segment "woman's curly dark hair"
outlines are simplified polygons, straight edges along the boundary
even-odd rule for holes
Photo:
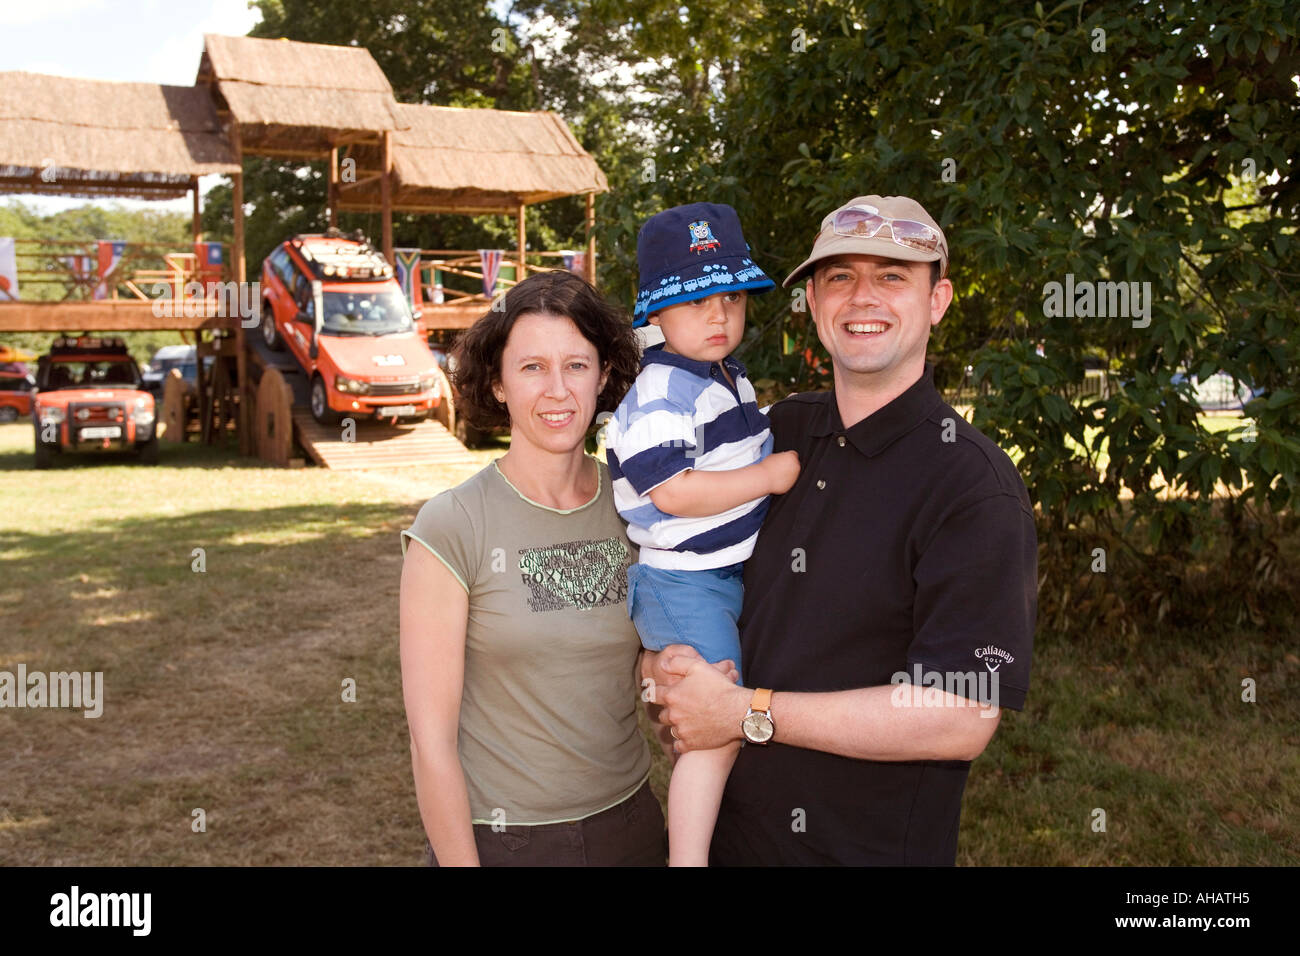
[[[458,392],[457,414],[465,416],[471,425],[483,430],[510,425],[507,406],[494,398],[493,385],[500,380],[502,352],[515,322],[527,312],[570,317],[584,337],[596,348],[602,371],[608,371],[607,381],[597,400],[595,412],[614,411],[631,386],[640,370],[640,349],[627,316],[580,277],[568,271],[553,271],[532,275],[506,292],[502,310],[489,310],[458,338],[452,352],[454,367],[451,378]]]

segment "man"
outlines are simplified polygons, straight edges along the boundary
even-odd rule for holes
[[[1027,692],[1036,605],[1036,542],[1032,508],[1023,483],[1007,455],[942,401],[925,358],[930,328],[941,320],[952,298],[946,237],[921,204],[904,197],[857,197],[824,218],[810,256],[783,283],[805,280],[808,306],[832,362],[834,391],[794,395],[770,409],[776,451],[797,450],[803,468],[794,488],[773,500],[745,574],[740,646],[747,687],[737,687],[681,646],[644,656],[643,677],[653,679],[679,753],[747,739],[729,779],[712,844],[711,864],[953,864],[962,798],[970,762],[983,751],[1001,719],[999,706],[1021,709]]]

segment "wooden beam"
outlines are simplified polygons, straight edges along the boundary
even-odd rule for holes
[[[594,193],[587,193],[585,204],[585,225],[587,241],[585,264],[586,280],[594,287],[596,279],[595,257],[596,253],[595,236]]]
[[[199,244],[202,240],[201,215],[201,203],[199,187],[199,178],[196,176],[191,178],[191,188],[193,199],[192,222],[192,234],[195,245]]]
[[[392,138],[390,131],[384,131],[382,145],[381,211],[382,223],[382,245],[383,253],[389,263],[393,262],[392,209]]]
[[[237,318],[217,316],[221,303],[218,299],[205,300],[204,309],[192,309],[206,314],[187,316],[183,314],[155,315],[155,305],[169,306],[171,299],[160,303],[130,299],[116,300],[0,303],[0,332],[84,332],[188,330],[226,328],[239,324]]]
[[[340,193],[375,183],[381,180],[383,175],[382,171],[371,171],[365,170],[369,174],[348,182],[342,182],[338,183]],[[354,170],[354,173],[363,172],[360,170]]]
[[[517,210],[517,261],[516,282],[522,282],[526,277],[526,205],[520,204]]]
[[[233,178],[233,213],[234,277],[241,291],[247,279],[246,269],[243,200],[243,158],[242,139],[239,124],[232,123],[230,129],[230,139],[240,170]],[[251,404],[246,365],[244,329],[239,317],[235,317],[237,356],[237,387],[240,393],[240,415],[238,427],[240,455],[252,454],[250,408]],[[260,302],[255,304],[255,310],[260,309]]]
[[[426,302],[423,306],[422,321],[428,330],[447,330],[466,329],[490,310],[491,303],[480,300],[463,304],[434,304]]]
[[[328,226],[337,228],[338,196],[339,192],[338,159],[338,148],[336,146],[331,148],[329,152],[327,186]]]
[[[183,198],[189,190],[187,183],[173,184],[111,183],[91,180],[61,180],[55,183],[44,183],[24,178],[6,177],[0,179],[0,194],[20,194],[131,198],[150,200],[165,200]]]
[[[493,215],[508,216],[515,213],[517,207],[487,206],[440,205],[430,205],[416,204],[398,201],[393,204],[393,209],[400,212],[469,215]],[[344,192],[340,199],[340,210],[352,212],[365,212],[372,213],[378,210],[374,201],[358,200],[348,200]]]

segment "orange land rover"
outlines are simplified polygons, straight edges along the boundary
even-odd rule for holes
[[[39,358],[33,419],[35,427],[35,468],[48,468],[55,454],[62,452],[107,451],[134,451],[144,464],[158,464],[158,442],[155,426],[155,404],[152,395],[144,387],[139,369],[121,338],[61,337],[55,340],[48,354]]]
[[[31,413],[33,379],[21,366],[15,365],[0,365],[0,423],[12,422]]]
[[[318,421],[336,425],[344,415],[419,421],[437,409],[442,399],[442,375],[389,263],[365,241],[333,234],[296,236],[277,246],[262,264],[261,333],[267,346],[278,351],[288,348],[309,378],[311,412]]]

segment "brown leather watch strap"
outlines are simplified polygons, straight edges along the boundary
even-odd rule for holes
[[[754,711],[769,712],[771,704],[772,689],[755,689],[754,695],[751,700],[750,709]]]

